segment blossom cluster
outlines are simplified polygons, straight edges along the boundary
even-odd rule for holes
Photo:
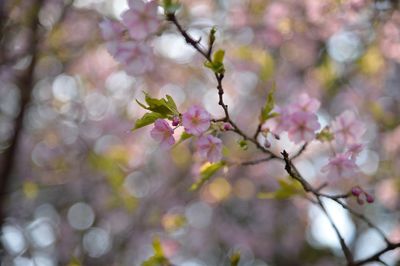
[[[199,106],[194,105],[181,115],[175,116],[172,120],[172,124],[175,128],[173,129],[166,120],[160,118],[155,121],[154,126],[150,133],[152,138],[160,142],[160,146],[164,148],[168,148],[175,144],[174,130],[181,125],[184,127],[185,133],[198,137],[196,144],[196,149],[201,159],[211,162],[217,162],[221,160],[222,156],[222,140],[211,134],[206,134],[211,124],[211,115],[206,110]]]
[[[320,102],[316,99],[311,97],[306,94],[301,94],[296,102],[286,108],[276,108],[277,116],[268,120],[263,126],[264,131],[272,132],[274,135],[278,136],[284,131],[288,132],[289,139],[295,143],[300,143],[303,141],[310,141],[315,139],[315,133],[320,127],[316,113],[320,106]]]
[[[327,164],[320,169],[332,180],[336,180],[342,177],[347,178],[356,176],[360,172],[355,160],[364,147],[360,140],[365,131],[364,127],[357,119],[354,113],[350,111],[345,111],[334,119],[330,125],[318,132],[321,128],[317,114],[321,104],[319,100],[304,93],[299,95],[295,101],[284,107],[275,106],[273,92],[272,91],[262,112],[260,133],[264,136],[264,148],[269,149],[271,144],[268,140],[268,133],[278,139],[282,133],[286,133],[290,141],[296,144],[308,143],[315,140],[330,141],[331,155]],[[160,22],[157,15],[158,4],[155,0],[144,2],[140,0],[129,0],[129,9],[122,14],[122,21],[104,20],[100,26],[109,51],[122,65],[128,73],[140,75],[152,69],[154,65],[151,59],[152,53],[150,46],[146,42],[159,30]],[[165,99],[156,99],[148,98],[148,107],[140,105],[153,113],[148,113],[136,124],[135,129],[152,123],[154,126],[150,134],[152,138],[160,143],[161,148],[171,148],[176,142],[174,135],[176,128],[183,126],[186,136],[195,137],[195,145],[198,156],[203,160],[216,163],[222,159],[222,141],[216,136],[216,132],[232,129],[229,123],[216,130],[211,125],[211,114],[201,107],[196,105],[189,108],[185,113],[181,114],[170,96]],[[221,50],[222,57],[214,55],[213,60],[209,65],[217,63],[223,68],[223,50]],[[280,18],[287,15],[279,4],[273,7]],[[218,74],[218,69],[205,65]],[[276,24],[267,21],[267,26]]]
[[[322,168],[322,171],[328,173],[328,177],[335,179],[342,177],[354,177],[359,170],[356,161],[357,156],[359,155],[363,148],[363,144],[360,142],[361,138],[365,132],[365,128],[362,123],[358,120],[353,112],[346,110],[335,119],[332,123],[332,132],[335,138],[335,146],[338,151],[335,153],[334,157],[330,158],[328,164]]]
[[[129,9],[122,14],[122,21],[107,19],[103,20],[100,24],[101,33],[106,42],[107,49],[110,53],[123,67],[130,75],[140,75],[145,73],[154,69],[153,55],[152,50],[147,42],[158,30],[160,26],[160,20],[157,15],[158,5],[157,1],[153,0],[146,3],[140,0],[128,0]]]
[[[355,160],[363,148],[363,144],[360,143],[360,139],[365,132],[365,128],[362,123],[358,120],[353,112],[347,110],[342,113],[333,120],[327,133],[332,137],[328,141],[333,141],[336,148],[333,152],[333,156],[329,159],[329,163],[322,168],[322,172],[327,173],[328,178],[335,180],[341,177],[354,177],[359,170]],[[285,108],[275,108],[276,116],[266,121],[262,128],[263,132],[272,133],[277,139],[282,132],[287,132],[289,140],[296,144],[304,142],[309,142],[317,138],[317,130],[321,129],[316,112],[320,108],[320,103],[317,99],[313,98],[306,94],[301,94],[295,102]],[[264,146],[268,148],[270,144],[266,138]]]

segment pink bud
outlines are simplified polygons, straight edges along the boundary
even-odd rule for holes
[[[225,131],[232,130],[233,128],[231,124],[229,123],[224,123],[223,128]]]
[[[368,202],[369,203],[373,203],[374,201],[374,197],[371,195],[367,193],[365,193],[367,203]]]
[[[355,188],[354,186],[351,190],[352,195],[356,196],[357,197],[363,192],[361,188],[357,186]]]
[[[174,116],[172,120],[172,125],[174,126],[178,126],[180,123],[180,118],[178,116]]]

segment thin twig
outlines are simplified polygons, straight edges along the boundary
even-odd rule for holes
[[[271,157],[270,155],[269,157],[258,159],[247,161],[246,161],[239,163],[243,166],[247,166],[254,165],[269,161],[275,158]]]

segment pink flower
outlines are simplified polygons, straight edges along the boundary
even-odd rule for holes
[[[273,134],[277,135],[281,134],[284,131],[288,131],[291,125],[290,118],[289,110],[278,107],[276,107],[274,111],[275,112],[279,114],[279,115],[273,118],[267,120],[264,124],[262,128],[270,130]]]
[[[197,140],[196,144],[197,150],[201,158],[210,162],[217,162],[221,160],[222,158],[222,141],[218,138],[211,135],[203,135]]]
[[[347,155],[353,160],[355,160],[358,155],[360,154],[363,149],[364,146],[361,144],[360,144],[354,143],[356,144],[351,144],[348,148],[346,152],[346,156]]]
[[[205,110],[202,108],[198,106],[193,106],[189,108],[187,112],[183,114],[182,119],[182,124],[184,127],[187,133],[192,134],[198,136],[205,132],[210,126],[211,115]]]
[[[357,119],[353,112],[349,111],[345,111],[336,118],[332,123],[332,130],[335,136],[336,141],[340,144],[349,144],[360,141],[361,136],[365,133],[365,128],[361,122]]]
[[[297,112],[301,111],[305,112],[314,113],[318,110],[321,104],[320,101],[315,98],[313,98],[309,97],[309,95],[305,93],[304,93],[300,95],[297,100],[290,108],[292,112]]]
[[[328,172],[328,177],[331,178],[336,179],[342,177],[350,177],[355,175],[358,170],[358,168],[354,161],[355,160],[350,159],[347,154],[341,153],[342,154],[338,154],[334,157],[329,159],[329,163],[322,168],[322,172]]]
[[[140,75],[152,70],[154,67],[154,63],[152,59],[153,56],[151,48],[143,43],[140,43],[132,41],[127,41],[125,42],[110,42],[108,48],[110,53],[121,63],[128,74],[135,75]]]
[[[160,21],[157,15],[158,4],[156,0],[153,0],[146,3],[140,0],[129,0],[128,3],[130,8],[122,14],[122,20],[124,24],[127,28],[132,39],[137,40],[142,40],[146,39],[149,35],[154,34],[158,29],[160,25]]]
[[[302,141],[310,141],[314,139],[315,135],[315,131],[319,129],[320,127],[317,116],[313,114],[305,112],[295,112],[290,117],[291,126],[288,132],[289,139],[295,143],[299,143]]]
[[[173,129],[169,126],[168,122],[162,119],[157,119],[154,124],[154,128],[151,130],[150,134],[153,139],[160,142],[160,146],[163,148],[168,148],[175,144],[175,140],[173,136]]]

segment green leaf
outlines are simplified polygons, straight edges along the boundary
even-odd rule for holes
[[[158,237],[155,237],[152,244],[154,252],[156,256],[164,256],[160,240]]]
[[[176,104],[173,99],[170,95],[166,95],[166,98],[157,99],[151,97],[148,93],[144,92],[145,96],[145,100],[148,106],[142,103],[137,100],[136,101],[141,107],[152,112],[146,113],[143,117],[137,120],[133,129],[134,130],[148,125],[153,123],[159,118],[170,118],[173,116],[179,115],[179,112],[177,108]]]
[[[163,0],[164,13],[167,14],[173,14],[180,8],[180,4],[171,0]]]
[[[241,149],[243,150],[247,150],[248,148],[248,142],[246,140],[242,139],[243,140],[239,140],[238,143]]]
[[[171,96],[167,94],[166,97],[166,103],[170,110],[174,112],[174,114],[179,114],[178,109],[176,105],[176,104]]]
[[[333,134],[328,126],[324,127],[319,133],[316,134],[316,139],[322,142],[327,141],[332,141],[334,139],[334,135]]]
[[[148,113],[144,114],[142,118],[136,120],[134,128],[131,130],[133,131],[135,130],[151,124],[155,122],[156,120],[160,118],[164,118],[164,116],[162,114],[154,112],[150,113]]]
[[[304,194],[304,192],[301,185],[298,181],[292,180],[294,181],[288,181],[285,179],[279,179],[278,181],[280,186],[281,187],[277,190],[273,192],[262,192],[258,193],[258,198],[263,199],[273,199],[282,200],[291,198],[292,196]]]
[[[225,51],[220,49],[221,50],[216,51],[213,56],[213,63],[218,63],[222,64],[223,62],[224,57],[225,53]]]
[[[215,52],[213,56],[213,60],[212,62],[206,61],[204,64],[205,67],[210,68],[214,72],[218,74],[221,74],[225,72],[224,64],[223,63],[225,52],[224,50],[219,50]]]
[[[261,123],[265,122],[267,120],[279,114],[275,113],[271,113],[275,105],[274,94],[276,87],[275,83],[274,82],[272,89],[269,91],[266,102],[264,106],[261,111],[260,120]]]
[[[225,162],[221,162],[211,164],[207,163],[203,168],[200,173],[200,179],[193,184],[192,185],[190,188],[190,191],[195,191],[202,187],[204,184],[206,182],[219,170],[225,165]]]
[[[215,26],[211,28],[209,35],[209,47],[212,47],[214,43],[216,38],[215,37],[216,31],[217,31]]]
[[[230,258],[230,262],[231,264],[229,265],[234,266],[238,266],[239,264],[240,258],[241,256],[239,252],[235,252]]]
[[[166,257],[165,257],[160,240],[158,237],[154,237],[153,240],[152,246],[153,246],[154,255],[147,260],[142,263],[142,266],[168,266],[172,265]]]
[[[158,113],[162,114],[164,116],[168,116],[179,115],[179,113],[177,109],[177,107],[173,99],[170,95],[166,95],[166,98],[156,99],[157,98],[152,98],[148,93],[144,92],[145,96],[145,100],[148,105],[149,106],[146,106],[142,103],[137,100],[136,101],[141,107],[147,110]]]
[[[140,106],[145,109],[148,109],[148,107],[144,105],[144,104],[140,102],[136,99],[136,101],[139,105]]]
[[[174,114],[174,110],[171,109],[169,105],[168,107],[167,101],[164,99],[158,99],[150,97],[150,95],[146,93],[145,94],[145,100],[148,105],[150,105],[146,108],[151,111],[165,115],[172,115]]]

